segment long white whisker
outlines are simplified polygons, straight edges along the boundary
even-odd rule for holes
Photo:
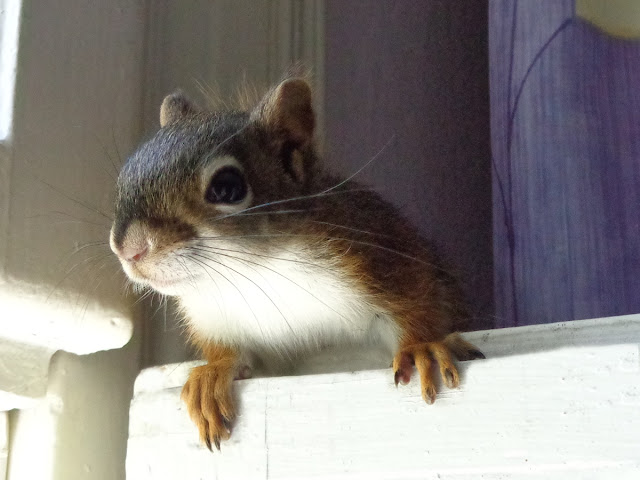
[[[332,308],[325,302],[315,295],[310,291],[280,272],[265,265],[258,262],[254,262],[250,260],[237,257],[231,255],[214,252],[215,254],[237,260],[253,264],[266,269],[278,275],[291,283],[299,288],[334,312],[345,320],[349,321],[346,317],[339,312]],[[210,251],[207,253],[211,253]]]
[[[265,291],[265,290],[249,277],[245,275],[231,267],[223,264],[223,267],[228,269],[243,277],[257,287],[274,306],[278,311],[289,328],[293,334],[295,333],[293,329],[284,315],[280,309],[277,305]],[[192,253],[192,257],[197,256],[209,260],[214,261],[216,260],[208,256],[196,253]]]
[[[358,189],[342,190],[341,191],[323,192],[284,199],[272,201],[246,208],[237,212],[218,217],[214,217],[216,221],[235,216],[257,209],[291,202],[300,201],[321,197],[326,196],[359,192],[369,192],[371,189],[363,188]]]
[[[363,165],[355,172],[351,175],[339,183],[325,190],[320,193],[327,193],[338,188],[351,180],[365,169],[369,165],[379,157],[391,144],[396,138],[396,134],[393,134],[381,149],[368,161]]]
[[[225,235],[210,237],[200,237],[199,240],[218,240],[237,239],[260,238],[275,238],[279,237],[300,238],[317,238],[336,241],[343,241],[378,249],[423,264],[438,270],[445,271],[443,268],[437,265],[392,248],[379,245],[374,243],[343,237],[337,237],[325,235],[305,234],[297,234],[278,233],[274,234],[255,234],[233,235]]]
[[[220,252],[220,251],[233,253],[244,254],[256,257],[295,263],[303,265],[311,266],[315,268],[320,268],[331,271],[332,269],[322,265],[316,263],[300,260],[288,258],[284,258],[270,255],[258,254],[250,251],[244,250],[238,250],[218,247],[206,245],[199,244],[195,246],[185,247],[188,248],[200,248]]]
[[[222,293],[217,283],[214,279],[210,272],[199,264],[200,267],[203,268],[215,287],[218,292],[218,297],[222,299],[223,297]],[[227,319],[226,310],[224,313],[216,297],[214,296],[213,298],[220,313],[220,315]],[[194,260],[190,256],[186,255],[178,254],[178,258],[179,257],[189,260]],[[224,277],[221,273],[216,271],[215,269],[211,268],[213,270],[224,278]],[[192,285],[197,289],[195,282],[196,281],[192,281]],[[230,281],[226,277],[225,280]],[[191,274],[190,278],[194,276]]]
[[[242,298],[248,307],[252,314],[261,333],[262,338],[266,341],[266,338],[260,322],[256,314],[239,287],[237,285],[216,269],[201,260],[194,258],[194,253],[189,256],[190,259],[200,265],[206,271],[207,268],[211,269],[223,278],[233,286]],[[212,261],[227,269],[234,271],[234,270],[221,263],[211,258],[206,259]]]

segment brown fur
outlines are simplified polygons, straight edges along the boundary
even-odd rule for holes
[[[232,383],[236,374],[237,354],[233,349],[225,346],[208,342],[209,343],[199,345],[208,364],[196,367],[191,371],[189,377],[182,390],[181,397],[185,403],[191,418],[198,428],[201,440],[211,451],[213,443],[219,451],[221,441],[229,438],[231,431],[231,426],[236,414],[235,404],[232,393]]]
[[[304,239],[307,253],[318,260],[328,260],[356,284],[371,305],[388,314],[399,329],[399,349],[393,361],[396,382],[409,382],[414,363],[419,373],[424,398],[429,404],[435,400],[436,388],[431,366],[438,363],[443,382],[451,388],[459,386],[459,376],[452,357],[464,360],[483,357],[477,349],[453,332],[468,316],[456,280],[434,251],[387,201],[353,181],[342,182],[322,169],[317,160],[313,142],[315,122],[311,101],[311,90],[303,78],[288,78],[271,90],[250,110],[209,113],[201,110],[179,93],[166,97],[161,110],[162,130],[136,153],[125,166],[119,180],[115,222],[112,233],[115,253],[127,243],[127,233],[134,219],[144,219],[145,234],[170,249],[185,241],[184,236],[214,221],[220,236],[244,236],[242,246],[266,256]],[[202,350],[208,364],[193,370],[183,391],[183,398],[204,442],[210,447],[228,437],[230,425],[236,413],[230,388],[238,365],[238,345],[222,345],[209,342],[193,331],[193,340]],[[266,213],[294,208],[303,211],[297,214],[225,217],[203,199],[202,162],[213,151],[243,159],[243,171],[253,195],[253,205],[271,204],[259,208]],[[278,237],[251,238],[256,234],[278,232]],[[292,203],[276,203],[291,198],[299,199]],[[144,259],[135,266],[143,271]],[[336,195],[317,195],[331,190]]]
[[[178,91],[168,96],[163,100],[160,111],[160,124],[162,128],[186,116],[195,114],[198,110],[182,92]]]

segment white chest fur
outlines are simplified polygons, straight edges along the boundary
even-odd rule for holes
[[[301,250],[286,250],[266,258],[234,253],[234,258],[219,256],[212,260],[203,260],[210,268],[206,275],[200,275],[192,287],[180,295],[180,300],[192,329],[205,338],[242,345],[256,352],[269,350],[288,356],[293,352],[315,349],[326,345],[349,342],[379,342],[394,348],[398,334],[388,316],[369,302],[365,294],[333,265],[310,258]]]

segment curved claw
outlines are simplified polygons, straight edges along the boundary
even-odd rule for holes
[[[396,386],[400,383],[405,384],[409,382],[415,365],[420,377],[423,398],[429,405],[435,402],[437,390],[432,367],[434,362],[439,365],[440,373],[443,383],[450,388],[458,388],[460,381],[459,373],[453,361],[452,354],[462,360],[485,357],[476,347],[462,339],[459,334],[455,333],[446,337],[443,341],[419,343],[407,346],[397,353],[393,360],[394,380]]]
[[[233,377],[233,370],[229,368],[222,368],[214,363],[193,368],[182,392],[182,399],[186,404],[190,416],[198,428],[202,442],[212,452],[214,447],[220,451],[221,441],[229,438],[233,421],[235,417],[235,406],[231,392]]]

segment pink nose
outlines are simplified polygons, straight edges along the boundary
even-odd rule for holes
[[[144,258],[148,252],[148,244],[144,244],[134,245],[128,245],[123,247],[120,251],[120,256],[125,260],[129,262],[137,262]]]

